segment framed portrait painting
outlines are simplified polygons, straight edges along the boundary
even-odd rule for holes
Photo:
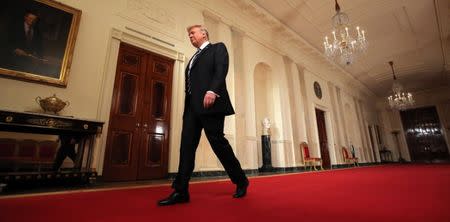
[[[53,85],[62,87],[66,87],[77,33],[82,11],[52,0],[7,0],[2,2],[2,6],[0,10],[0,47],[0,76],[4,77]]]

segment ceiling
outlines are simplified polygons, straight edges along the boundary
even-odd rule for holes
[[[339,65],[378,96],[385,96],[390,93],[393,77],[388,61],[393,61],[395,73],[398,79],[408,91],[415,92],[432,88],[445,87],[450,85],[450,0],[338,0],[341,11],[347,13],[350,19],[350,23],[355,26],[359,26],[366,31],[366,37],[369,42],[369,46],[366,54],[358,56],[354,63],[350,65]],[[330,38],[332,29],[331,18],[335,13],[335,0],[251,0],[296,33],[318,50],[323,52],[323,42],[326,35]]]

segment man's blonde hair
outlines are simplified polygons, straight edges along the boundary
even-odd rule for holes
[[[208,31],[206,27],[202,25],[190,25],[192,26],[188,26],[186,29],[188,33],[192,30],[190,29],[196,28],[200,28],[200,31],[206,34],[207,40],[209,40],[209,35]]]

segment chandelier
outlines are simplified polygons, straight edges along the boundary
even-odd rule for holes
[[[388,97],[389,104],[392,109],[404,110],[405,109],[410,106],[412,106],[415,102],[413,97],[411,93],[404,91],[402,85],[398,82],[396,77],[395,74],[393,66],[393,61],[389,61],[393,75],[393,79],[394,79],[392,88],[392,92],[393,94]]]
[[[325,36],[324,47],[325,55],[330,58],[337,61],[342,64],[348,65],[352,64],[355,58],[355,54],[360,53],[364,53],[367,49],[368,43],[365,37],[365,31],[358,26],[356,28],[356,38],[349,32],[349,27],[350,27],[348,15],[340,11],[340,7],[337,0],[335,0],[335,6],[336,14],[332,18],[333,32],[332,30],[333,39],[328,39],[328,36]]]

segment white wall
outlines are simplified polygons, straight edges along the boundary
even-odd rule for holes
[[[111,101],[119,43],[122,41],[172,58],[176,61],[174,69],[170,134],[169,161],[169,172],[176,172],[178,163],[178,154],[184,91],[184,69],[186,62],[195,51],[187,39],[185,29],[188,25],[203,23],[210,26],[211,42],[223,41],[227,45],[230,56],[230,69],[227,82],[231,97],[236,110],[236,115],[226,119],[225,133],[235,150],[245,169],[255,169],[262,165],[257,144],[261,134],[257,127],[261,120],[256,109],[259,103],[254,96],[259,86],[255,86],[255,69],[258,64],[266,64],[270,69],[269,98],[265,103],[272,121],[272,149],[273,167],[291,167],[303,165],[298,143],[305,141],[311,144],[313,155],[320,156],[314,108],[318,108],[326,111],[327,132],[331,159],[333,164],[342,163],[339,147],[350,144],[345,138],[351,138],[351,142],[359,148],[364,150],[364,134],[358,131],[364,130],[363,123],[374,123],[378,118],[373,107],[360,102],[374,96],[358,82],[339,70],[316,61],[317,56],[306,48],[299,48],[298,44],[305,44],[275,21],[265,22],[269,17],[264,15],[263,10],[256,8],[256,12],[262,12],[258,17],[254,10],[242,10],[240,1],[201,0],[195,1],[171,0],[162,1],[154,0],[60,0],[63,3],[82,10],[81,21],[75,47],[67,88],[61,88],[15,80],[0,78],[0,108],[20,111],[39,110],[33,99],[37,96],[45,97],[56,93],[61,99],[70,101],[71,105],[60,114],[105,121],[104,133],[97,140],[94,155],[94,165],[101,173],[102,169]],[[197,153],[196,171],[223,169],[203,137]],[[319,100],[314,96],[313,81],[319,82],[322,87],[323,98]],[[280,42],[286,35],[287,31],[292,41]],[[344,104],[349,104],[350,109],[346,110]],[[344,126],[350,120],[350,126]]]

